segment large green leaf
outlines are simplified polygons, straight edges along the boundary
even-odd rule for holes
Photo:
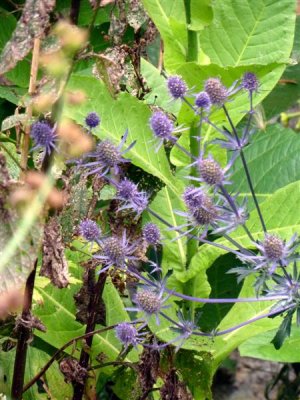
[[[253,357],[265,360],[288,363],[300,362],[300,357],[299,352],[294,350],[299,348],[300,340],[300,331],[299,327],[295,325],[292,325],[291,333],[290,337],[286,339],[279,351],[275,350],[274,345],[270,342],[274,337],[276,333],[276,329],[265,332],[257,335],[248,340],[242,344],[239,348],[240,353],[242,356]]]
[[[223,66],[260,65],[266,65],[275,62],[280,62],[287,63],[292,49],[295,17],[295,2],[290,0],[245,0],[241,1],[235,0],[219,0],[214,3],[213,9],[214,13],[213,22],[204,30],[201,36],[201,44],[206,55],[209,56],[211,62]]]
[[[284,128],[280,125],[272,125],[267,127],[266,131],[260,131],[252,138],[252,142],[244,151],[251,176],[256,195],[262,200],[270,195],[280,188],[300,179],[300,172],[298,164],[300,148],[300,137],[293,130]],[[241,162],[238,158],[234,166],[234,171],[230,179],[233,183],[233,190],[239,193],[242,198],[246,196],[250,198],[251,194],[245,178],[245,173]]]
[[[54,362],[45,374],[43,378],[44,378],[46,384],[49,388],[52,396],[57,399],[62,398],[65,400],[71,399],[72,393],[72,386],[65,383],[63,374],[61,373],[57,362]],[[7,352],[1,351],[0,354],[0,392],[9,396],[11,388],[13,369],[16,351],[13,349]],[[47,353],[33,346],[29,346],[27,352],[25,374],[25,383],[29,382],[42,368],[49,361],[50,357]],[[35,399],[45,400],[49,398],[46,392],[42,394],[37,384],[34,384],[29,390],[25,392],[22,398],[25,400],[37,400]]]
[[[136,139],[136,144],[128,154],[133,163],[153,175],[159,178],[176,194],[178,190],[175,180],[170,170],[168,161],[163,149],[156,153],[154,139],[149,127],[150,110],[147,105],[127,93],[121,93],[117,99],[113,99],[102,82],[96,78],[90,77],[73,75],[69,83],[69,89],[84,89],[88,96],[88,100],[80,106],[75,108],[71,106],[65,109],[64,115],[69,117],[82,124],[84,123],[85,116],[91,111],[95,111],[101,116],[101,124],[100,129],[96,130],[95,134],[102,138],[106,137],[112,139],[116,144],[120,142],[122,136],[127,128],[129,131],[127,145]]]

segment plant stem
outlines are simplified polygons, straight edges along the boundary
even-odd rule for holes
[[[88,319],[85,333],[88,334],[95,330],[96,323],[96,319],[98,311],[97,306],[98,308],[99,300],[103,293],[104,288],[107,275],[108,274],[104,273],[99,275],[98,281],[94,288],[93,292],[90,299],[88,307]],[[81,400],[84,392],[85,385],[78,382],[74,384],[74,389],[73,400]],[[81,367],[87,369],[89,362],[90,355],[83,348],[81,351],[79,363]],[[86,344],[89,348],[92,346],[93,336],[89,336],[86,340]]]
[[[27,167],[28,154],[29,150],[30,136],[30,124],[32,116],[32,112],[33,108],[31,102],[26,109],[27,119],[26,126],[24,132],[21,154],[20,167],[21,165],[21,176],[23,176],[23,171],[26,171]],[[34,94],[36,87],[36,81],[37,77],[39,60],[40,44],[40,39],[35,37],[32,55],[32,59],[29,86],[28,93],[30,97]]]
[[[240,148],[239,152],[241,157],[242,162],[245,172],[248,184],[257,210],[262,227],[264,232],[266,233],[267,231],[265,223],[257,200],[254,189],[249,171],[245,157],[240,142],[236,129],[230,117],[227,109],[225,105],[223,105],[223,109],[225,113],[227,119],[230,125],[238,145]]]
[[[187,32],[188,40],[188,47],[186,57],[186,61],[197,61],[198,59],[198,39],[197,32],[195,31],[190,30],[188,26],[191,24],[191,4],[190,0],[184,0],[184,4],[186,17]]]
[[[30,338],[32,332],[32,328],[21,322],[18,331],[18,340],[17,344],[13,375],[11,392],[11,396],[13,400],[21,400],[22,398],[24,380],[28,342]],[[37,264],[37,259],[35,260],[34,267],[27,280],[25,289],[24,298],[24,303],[22,312],[21,317],[21,321],[29,321],[31,316],[31,311],[32,301]]]

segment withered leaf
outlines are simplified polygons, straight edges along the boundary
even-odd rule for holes
[[[34,39],[42,36],[49,20],[49,15],[55,5],[55,0],[27,0],[24,7],[22,15],[13,34],[11,39],[4,48],[0,57],[0,75],[3,74],[11,69],[30,52],[33,46]]]
[[[58,222],[56,218],[52,217],[46,225],[44,230],[43,247],[43,257],[42,266],[40,272],[40,276],[45,276],[49,278],[53,284],[59,288],[63,288],[67,286],[69,282],[68,279],[68,264],[64,254],[64,248],[61,234],[61,230]]]

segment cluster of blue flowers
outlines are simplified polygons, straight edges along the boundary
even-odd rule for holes
[[[163,242],[161,233],[157,225],[151,222],[144,225],[139,239],[132,242],[125,228],[121,228],[119,234],[105,234],[94,221],[87,219],[80,222],[78,232],[88,242],[96,245],[97,251],[91,256],[101,264],[100,274],[113,268],[135,277],[139,282],[132,296],[133,307],[126,308],[142,317],[133,323],[121,322],[116,329],[116,336],[122,343],[125,349],[140,344],[151,347],[162,348],[172,343],[179,347],[192,335],[211,337],[227,333],[262,318],[280,314],[296,312],[300,323],[299,293],[300,281],[296,263],[300,257],[297,251],[299,244],[298,236],[294,235],[288,241],[268,231],[255,194],[243,150],[250,140],[253,114],[253,97],[259,89],[259,81],[254,73],[248,72],[228,89],[218,78],[209,78],[204,84],[204,90],[198,93],[192,93],[185,81],[179,76],[172,76],[167,79],[167,86],[171,97],[176,101],[181,101],[188,105],[199,119],[198,139],[199,145],[198,154],[192,154],[178,143],[178,134],[187,128],[175,125],[175,121],[162,111],[155,111],[148,122],[157,142],[156,151],[167,142],[183,151],[192,161],[187,167],[197,170],[197,175],[187,176],[188,183],[182,196],[187,211],[176,211],[186,219],[186,223],[175,228],[152,210],[149,204],[149,194],[139,189],[138,185],[124,176],[124,165],[129,162],[124,156],[135,145],[135,141],[122,151],[128,136],[127,130],[118,146],[108,139],[100,141],[95,150],[72,162],[76,170],[87,176],[99,176],[116,189],[117,212],[130,213],[136,221],[145,210],[166,225],[166,228],[176,230],[179,235],[215,246],[234,254],[241,263],[240,267],[231,270],[240,280],[253,273],[255,279],[256,297],[232,299],[203,299],[185,295],[177,292],[168,287],[168,274],[163,278],[161,267],[158,262],[157,249]],[[166,311],[170,297],[174,297],[199,303],[225,303],[265,301],[272,301],[270,311],[266,314],[240,324],[225,331],[203,332],[195,321],[186,317],[184,313],[178,310],[177,319],[170,318]],[[248,214],[246,201],[240,202],[237,195],[230,192],[230,172],[238,156],[241,159],[249,186],[261,223],[264,236],[263,240],[255,240],[247,226]],[[248,92],[250,105],[247,115],[248,119],[244,130],[240,134],[232,122],[226,104],[239,91]],[[202,145],[201,130],[204,124],[212,127],[220,134],[221,138],[214,140],[214,144],[228,150],[231,158],[226,166],[222,167]],[[57,139],[54,128],[44,121],[32,124],[31,135],[37,148],[42,148],[49,154],[56,149],[55,143]],[[161,317],[168,320],[172,331],[176,333],[176,337],[168,343],[160,344],[156,341],[150,345],[147,341],[148,321],[154,316],[158,325]],[[149,262],[153,269],[148,275],[140,269],[141,259],[138,254],[141,248],[146,250],[151,248],[156,255],[156,262]],[[239,227],[245,230],[251,244],[249,250],[234,240],[229,234]],[[219,128],[211,120],[211,114],[216,109],[223,109],[229,128]],[[93,111],[84,119],[89,133],[100,125],[100,117]],[[209,239],[211,234],[223,236],[234,247],[228,247]],[[289,273],[287,267],[294,264],[293,273]]]

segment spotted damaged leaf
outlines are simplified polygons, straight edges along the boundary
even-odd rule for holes
[[[24,7],[23,12],[11,39],[4,48],[0,58],[0,74],[3,74],[11,69],[31,51],[34,39],[42,36],[49,21],[50,12],[52,11],[55,5],[55,0],[27,0]]]

